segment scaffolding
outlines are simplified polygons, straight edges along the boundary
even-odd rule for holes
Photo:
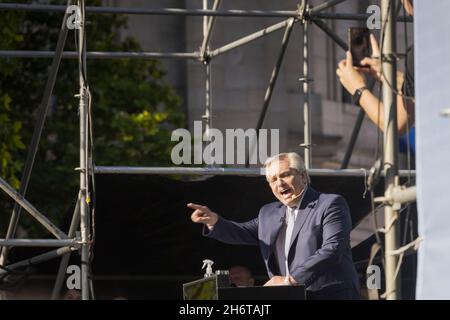
[[[230,175],[247,176],[259,176],[261,170],[252,168],[186,167],[134,167],[94,166],[89,143],[89,131],[92,124],[90,91],[87,80],[86,59],[112,59],[121,58],[144,59],[191,59],[204,65],[206,78],[205,87],[205,112],[202,118],[206,125],[205,132],[213,127],[212,91],[211,82],[211,60],[224,53],[279,30],[284,29],[281,47],[266,90],[263,104],[256,128],[257,133],[262,128],[294,23],[300,23],[303,27],[303,74],[300,80],[303,84],[303,123],[304,139],[303,143],[305,164],[309,174],[313,176],[367,176],[367,170],[346,169],[350,159],[365,113],[361,107],[340,170],[312,168],[312,152],[310,102],[309,96],[311,79],[309,64],[309,27],[312,23],[322,30],[342,49],[347,50],[347,44],[324,23],[323,19],[367,21],[369,14],[324,13],[324,11],[347,0],[328,0],[316,6],[310,6],[307,0],[302,0],[295,11],[264,10],[219,10],[221,0],[215,0],[210,9],[207,0],[203,0],[203,9],[182,9],[176,8],[154,9],[106,7],[85,7],[84,0],[77,0],[76,5],[80,10],[78,30],[78,52],[63,52],[68,32],[67,22],[69,15],[68,8],[76,2],[68,0],[66,5],[0,3],[0,10],[10,10],[64,13],[55,51],[10,51],[0,50],[0,58],[53,58],[41,103],[38,110],[36,124],[28,152],[19,191],[14,190],[6,181],[0,178],[0,188],[16,201],[5,239],[0,239],[1,252],[0,265],[4,266],[7,260],[9,248],[18,246],[58,247],[53,250],[35,257],[8,265],[0,270],[0,275],[14,269],[62,257],[51,299],[57,299],[61,290],[70,255],[74,250],[81,250],[81,288],[83,300],[94,299],[93,288],[90,276],[90,255],[92,236],[90,232],[90,204],[89,176],[96,174]],[[62,58],[79,59],[79,65],[80,165],[77,169],[80,174],[80,189],[68,234],[62,231],[25,199],[28,185],[60,63]],[[85,13],[104,14],[158,15],[203,16],[203,39],[199,50],[194,52],[86,52],[86,42]],[[416,200],[416,187],[405,188],[399,185],[399,177],[415,175],[415,171],[399,171],[397,159],[396,100],[392,87],[396,87],[396,55],[395,21],[412,22],[410,17],[395,17],[395,0],[381,0],[382,24],[385,35],[382,40],[382,63],[383,73],[392,86],[383,86],[383,102],[385,106],[385,125],[383,170],[382,174],[385,178],[385,195],[375,200],[385,203],[386,239],[385,257],[386,299],[399,299],[399,279],[396,274],[399,263],[398,257],[404,250],[399,249],[398,217],[401,204]],[[210,40],[213,33],[215,18],[219,17],[276,17],[284,20],[215,49],[210,50]],[[25,209],[57,239],[14,239],[21,209]]]

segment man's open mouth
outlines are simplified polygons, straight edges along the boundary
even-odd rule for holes
[[[291,191],[291,189],[289,188],[287,189],[285,189],[280,192],[283,196],[288,195]]]

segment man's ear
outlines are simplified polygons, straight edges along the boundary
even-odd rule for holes
[[[301,174],[300,173],[302,180],[301,178],[303,185],[306,185],[308,183],[308,179],[306,174],[305,171],[302,171]]]

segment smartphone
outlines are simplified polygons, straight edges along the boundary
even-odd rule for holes
[[[350,27],[348,33],[348,37],[349,49],[352,55],[353,59],[353,65],[357,67],[368,67],[366,66],[362,66],[359,62],[366,57],[370,57],[372,53],[370,41],[370,31],[368,28],[360,27]]]

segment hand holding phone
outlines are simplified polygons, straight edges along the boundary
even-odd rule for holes
[[[376,79],[380,81],[381,79],[381,57],[380,59],[381,54],[379,46],[374,34],[370,34],[371,49],[372,53],[371,57],[367,57],[362,60],[361,64],[365,67],[360,70],[366,72],[371,75]]]
[[[364,58],[371,57],[372,52],[370,34],[371,34],[368,28],[356,27],[349,28],[348,37],[349,49],[352,55],[353,61],[353,66],[363,68],[369,67],[360,63]]]

